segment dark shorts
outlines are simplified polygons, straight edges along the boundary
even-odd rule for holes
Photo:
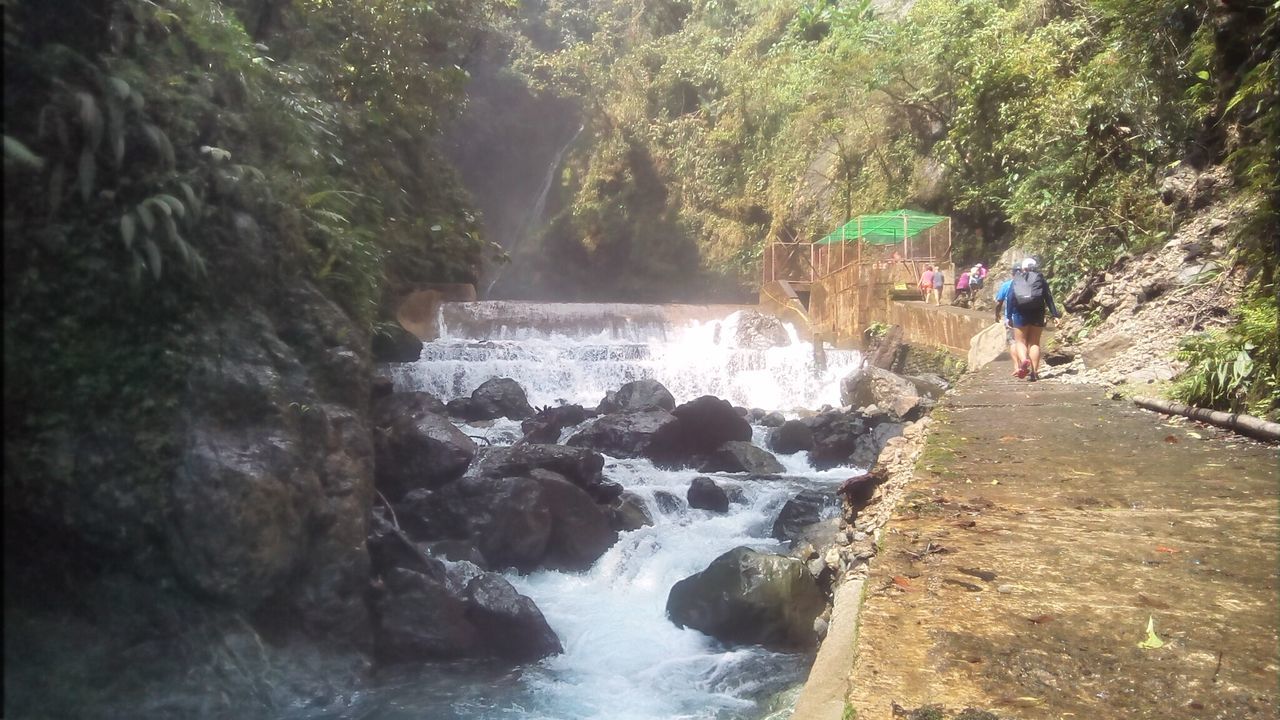
[[[1014,327],[1021,328],[1029,326],[1044,327],[1046,324],[1045,319],[1046,309],[1042,307],[1035,310],[1016,310],[1012,313],[1011,322]]]

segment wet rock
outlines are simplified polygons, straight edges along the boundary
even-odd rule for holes
[[[396,500],[412,489],[438,487],[461,476],[476,453],[476,444],[446,418],[436,414],[415,412],[392,420],[378,427],[374,437],[376,486],[390,499]]]
[[[390,378],[384,375],[379,375],[372,378],[370,385],[370,397],[371,401],[375,402],[390,395],[394,392],[394,383]]]
[[[942,397],[951,387],[951,383],[943,377],[935,373],[921,373],[916,375],[902,376],[915,385],[920,394],[935,400]]]
[[[455,418],[461,420],[471,420],[471,402],[470,398],[456,398],[446,403],[446,412],[449,417]]]
[[[767,413],[758,421],[760,425],[767,427],[778,427],[785,423],[785,417],[780,413],[775,411]]]
[[[427,414],[440,415],[446,414],[446,406],[437,398],[428,392],[414,391],[387,394],[374,402],[371,408],[371,417],[376,427],[385,427],[400,419],[418,419]]]
[[[541,409],[532,417],[522,422],[521,429],[524,434],[523,443],[551,444],[557,443],[563,430],[581,423],[596,414],[578,405],[571,404]]]
[[[419,548],[428,555],[434,558],[447,560],[453,563],[468,563],[482,569],[488,568],[488,563],[481,552],[471,543],[463,540],[447,539],[435,541],[420,543]]]
[[[384,509],[379,507],[371,513],[371,520],[367,537],[367,545],[371,566],[371,571],[375,574],[385,574],[396,568],[401,568],[419,572],[425,572],[434,576],[440,576],[443,571],[443,566],[438,560],[423,555],[424,548],[406,543],[404,538],[394,532],[393,526]]]
[[[751,408],[748,414],[748,421],[755,424],[759,424],[768,413],[761,408]]]
[[[631,531],[653,524],[653,517],[647,505],[639,495],[625,490],[614,502],[610,507],[610,524],[613,529],[619,531]]]
[[[474,654],[478,647],[479,637],[473,624],[467,619],[465,602],[449,593],[443,580],[409,570],[396,568],[384,576],[385,591],[373,602],[377,623],[375,633],[375,654],[380,663],[391,663],[458,658]]]
[[[855,407],[861,407],[873,404],[888,410],[903,420],[915,420],[931,406],[914,383],[908,379],[883,369],[867,366],[845,377],[841,383],[841,400],[843,404]]]
[[[625,490],[621,484],[609,481],[603,481],[592,486],[585,488],[588,492],[597,502],[608,505],[616,500]]]
[[[514,420],[522,420],[534,416],[534,411],[528,402],[525,392],[516,381],[510,378],[493,378],[483,383],[472,393],[468,409],[468,420],[485,420],[505,417]]]
[[[791,454],[802,451],[808,451],[813,449],[814,443],[813,432],[809,425],[800,420],[791,420],[783,423],[771,431],[768,436],[767,443],[769,449],[778,454]]]
[[[887,480],[887,474],[879,467],[869,472],[849,478],[843,482],[837,492],[842,502],[843,516],[846,522],[852,524],[855,520],[857,514],[869,504],[878,486]]]
[[[790,344],[790,339],[782,322],[777,317],[752,310],[740,311],[736,330],[734,334],[734,342],[736,346],[742,348],[765,349],[773,347],[784,346]]]
[[[201,426],[195,432],[171,490],[172,518],[168,538],[175,566],[181,577],[199,590],[227,602],[250,607],[274,592],[294,567],[307,545],[306,519],[321,490],[317,476],[301,467],[295,439],[291,436],[221,431]]]
[[[459,536],[463,531],[448,506],[450,492],[420,488],[410,491],[393,503],[396,517],[405,533],[414,540],[430,541]],[[377,508],[375,512],[383,517],[381,508]]]
[[[693,464],[700,472],[745,472],[754,475],[766,475],[782,473],[786,469],[771,453],[746,441],[728,441],[709,456],[696,460]]]
[[[486,574],[486,570],[478,564],[463,560],[449,563],[443,568],[445,587],[452,596],[462,599],[466,597],[467,587],[471,581]]]
[[[657,490],[654,494],[655,501],[659,508],[659,510],[665,514],[674,514],[679,512],[685,507],[685,503],[676,495],[667,491],[661,490]]]
[[[678,422],[667,425],[656,433],[646,455],[656,463],[667,466],[683,466],[698,455],[710,455],[728,441],[750,441],[752,436],[751,427],[747,420],[736,412],[731,404],[713,396],[703,396],[675,408],[672,413]]]
[[[863,468],[869,468],[874,465],[883,449],[887,446],[892,439],[903,435],[905,424],[893,422],[882,422],[858,437],[848,462],[853,466]]]
[[[583,490],[558,474],[543,470],[533,470],[528,477],[467,477],[457,482],[448,508],[459,516],[458,523],[487,560],[495,567],[512,567],[528,572],[538,567],[574,571],[586,569],[617,540],[617,533],[612,529],[605,509]]]
[[[724,513],[728,511],[729,501],[727,494],[710,477],[695,477],[692,482],[687,494],[689,507],[708,510],[713,512]]]
[[[591,422],[568,440],[568,445],[589,448],[616,458],[649,457],[654,450],[656,435],[668,433],[666,429],[675,425],[677,418],[663,410],[652,410],[637,413],[606,415]]]
[[[794,540],[801,537],[805,528],[819,522],[824,509],[834,502],[830,495],[814,490],[804,490],[784,504],[772,528],[771,536],[779,540]]]
[[[415,362],[420,359],[423,348],[423,341],[396,323],[391,323],[374,333],[371,338],[371,352],[373,361],[381,363],[406,363]]]
[[[466,616],[478,631],[480,647],[484,653],[519,662],[531,662],[563,651],[563,646],[532,599],[519,594],[501,575],[487,573],[471,580],[466,589]]]
[[[762,553],[740,546],[715,559],[706,570],[677,582],[670,592],[666,608],[668,617],[679,627],[691,627],[729,644],[757,644],[778,649],[809,649],[816,642],[812,624],[825,608],[825,597],[801,560]]]
[[[585,490],[589,490],[603,482],[602,470],[604,465],[604,457],[590,448],[548,444],[522,444],[510,446],[500,446],[482,449],[472,469],[472,474],[494,477],[525,476],[535,469],[545,469],[559,474]]]
[[[624,384],[616,393],[609,393],[600,403],[600,412],[613,413],[641,412],[658,409],[670,411],[676,406],[674,398],[664,385],[652,379],[642,379]]]
[[[809,457],[810,464],[815,468],[822,470],[850,463],[850,458],[858,447],[858,441],[870,426],[867,417],[856,411],[843,412],[829,411],[810,418],[806,418],[804,422],[810,427],[813,438],[813,445]],[[881,415],[878,419],[888,417]]]

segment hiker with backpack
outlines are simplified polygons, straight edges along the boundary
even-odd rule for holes
[[[1005,300],[1018,349],[1020,363],[1017,373],[1018,377],[1026,377],[1031,381],[1038,381],[1041,358],[1040,342],[1046,319],[1046,311],[1051,314],[1057,328],[1061,315],[1056,307],[1046,280],[1042,274],[1036,270],[1037,264],[1033,258],[1025,258],[1020,265],[1021,272],[1014,275]]]
[[[1009,279],[1000,284],[994,296],[996,320],[1002,324],[1005,329],[1005,341],[1009,348],[1009,353],[1013,366],[1013,376],[1022,377],[1026,374],[1020,375],[1022,363],[1022,358],[1019,353],[1019,347],[1014,335],[1012,324],[1012,301],[1010,297],[1010,293],[1013,281],[1021,272],[1021,268],[1015,264],[1011,271]]]
[[[930,295],[926,299],[926,304],[931,297],[934,301],[934,304],[940,306],[945,280],[942,268],[939,266],[934,272],[932,279],[932,283]]]

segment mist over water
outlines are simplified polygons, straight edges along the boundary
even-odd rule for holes
[[[778,694],[803,682],[813,656],[801,653],[779,653],[752,646],[729,648],[695,630],[677,628],[664,614],[668,592],[676,582],[706,568],[717,556],[739,545],[785,553],[785,547],[769,536],[781,506],[803,488],[833,489],[855,469],[811,470],[805,453],[778,457],[787,470],[783,478],[752,480],[741,474],[711,474],[736,499],[726,515],[688,508],[685,499],[691,480],[704,472],[658,470],[648,460],[606,458],[605,476],[643,498],[655,520],[654,525],[621,534],[619,541],[586,572],[506,573],[515,588],[535,601],[563,643],[565,653],[516,670],[497,670],[473,663],[396,670],[381,688],[358,698],[359,717],[392,720],[527,718],[531,720],[643,720],[761,718],[770,712]],[[502,376],[517,379],[536,406],[563,400],[594,406],[606,392],[634,379],[651,376],[666,385],[680,403],[710,393],[744,406],[774,410],[839,403],[838,381],[860,361],[857,352],[828,351],[826,369],[815,366],[812,348],[791,334],[788,346],[759,349],[736,346],[739,313],[666,322],[661,312],[629,308],[630,324],[601,319],[605,309],[520,307],[524,323],[470,322],[496,308],[474,309],[467,322],[447,323],[441,340],[425,344],[421,361],[392,368],[397,390],[425,389],[445,400],[465,396],[486,379]],[[508,444],[520,438],[519,422],[502,419],[484,427],[466,427],[495,444]],[[657,498],[662,491],[679,498],[679,507],[664,511]],[[769,429],[753,425],[754,443],[762,445]],[[530,316],[543,316],[545,331],[531,328]],[[562,442],[577,430],[565,429]]]

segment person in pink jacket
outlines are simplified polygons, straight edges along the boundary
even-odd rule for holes
[[[918,284],[918,288],[921,293],[923,300],[928,301],[929,294],[933,287],[933,279],[934,273],[932,265],[926,265],[924,271],[921,275]]]

